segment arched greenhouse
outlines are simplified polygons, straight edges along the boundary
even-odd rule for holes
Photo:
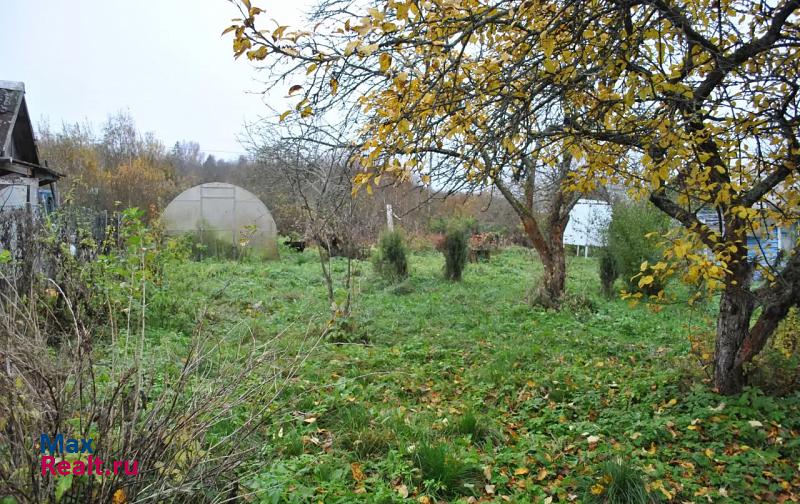
[[[276,224],[269,210],[260,199],[250,192],[233,184],[212,182],[195,186],[184,191],[172,200],[162,214],[162,220],[166,231],[170,236],[190,234],[202,255],[233,257],[249,254],[264,258],[278,258]]]

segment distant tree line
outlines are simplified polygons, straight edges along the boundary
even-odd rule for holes
[[[302,204],[292,187],[293,178],[287,176],[287,169],[305,169],[287,154],[286,149],[256,150],[232,160],[221,159],[204,152],[196,141],[178,141],[170,148],[151,132],[142,132],[129,112],[121,111],[111,115],[98,128],[87,122],[62,125],[58,130],[45,121],[39,124],[38,141],[41,157],[48,161],[50,167],[67,175],[60,185],[62,201],[67,204],[99,210],[113,211],[131,207],[141,208],[149,219],[156,218],[166,205],[180,192],[194,185],[213,181],[233,183],[254,192],[269,207],[281,232],[302,237],[310,233]],[[441,220],[455,218],[472,219],[479,228],[497,231],[511,236],[520,231],[512,210],[499,195],[489,193],[468,195],[438,193],[425,186],[411,182],[395,184],[388,181],[370,195],[360,194],[356,197],[364,200],[358,207],[363,214],[359,219],[363,240],[374,241],[386,222],[385,205],[391,203],[397,224],[414,233],[425,233]]]

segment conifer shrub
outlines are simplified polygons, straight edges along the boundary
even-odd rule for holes
[[[394,281],[404,280],[408,275],[408,263],[407,258],[408,252],[404,237],[400,231],[387,231],[382,234],[379,239],[378,249],[373,257],[373,264],[376,272],[388,279]]]
[[[453,226],[447,230],[444,242],[443,253],[445,257],[445,266],[444,273],[446,279],[454,281],[460,281],[466,264],[469,253],[469,238],[465,229],[460,226],[457,227]]]

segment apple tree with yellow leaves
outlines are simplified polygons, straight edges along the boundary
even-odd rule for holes
[[[563,247],[560,234],[577,195],[614,183],[624,183],[634,197],[647,198],[675,221],[663,262],[642,265],[641,286],[673,275],[719,298],[714,365],[714,384],[721,393],[737,394],[746,383],[745,366],[759,353],[790,308],[800,302],[800,258],[794,245],[779,261],[747,244],[796,225],[800,214],[798,111],[799,0],[524,0],[420,0],[324,1],[315,6],[305,31],[279,25],[247,0],[233,0],[243,14],[226,31],[233,34],[234,53],[266,65],[277,84],[286,85],[298,102],[280,116],[286,120],[346,114],[358,128],[352,142],[360,151],[358,183],[367,186],[386,173],[430,179],[444,187],[494,185],[516,209],[545,266],[544,291],[555,304],[563,292]],[[424,162],[433,153],[436,163]]]
[[[548,85],[539,93],[529,93],[530,82],[527,77],[541,62],[527,60],[524,47],[515,47],[514,38],[488,25],[468,28],[462,18],[469,11],[455,5],[430,5],[432,17],[423,20],[416,4],[363,4],[363,17],[352,16],[357,4],[338,2],[318,4],[309,31],[295,30],[279,24],[265,30],[255,22],[268,15],[248,2],[238,2],[243,16],[225,31],[234,33],[234,54],[256,61],[264,61],[273,78],[272,85],[284,87],[296,100],[294,108],[278,114],[284,123],[346,117],[353,128],[351,140],[360,153],[355,161],[361,169],[355,182],[369,192],[384,177],[400,182],[411,178],[441,192],[481,190],[493,186],[512,205],[542,262],[545,274],[534,296],[544,306],[558,307],[564,293],[566,273],[563,238],[570,211],[581,195],[567,188],[580,165],[561,136],[544,134],[555,120],[561,125],[564,104],[559,90]]]

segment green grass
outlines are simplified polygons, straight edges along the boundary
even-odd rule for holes
[[[480,482],[481,472],[476,466],[466,463],[459,459],[453,447],[446,444],[429,444],[425,443],[418,447],[413,457],[414,462],[419,471],[421,483],[430,493],[439,496],[449,497],[465,494],[473,494],[481,488],[475,486]]]
[[[598,481],[594,483],[585,496],[585,500],[590,503],[607,504],[646,504],[656,501],[657,496],[651,496],[647,490],[644,479],[641,473],[623,460],[619,458],[603,464]]]
[[[800,487],[800,396],[769,397],[752,388],[732,399],[712,394],[705,373],[689,355],[689,334],[712,336],[714,319],[713,306],[668,306],[657,312],[602,297],[594,259],[570,258],[567,281],[570,299],[569,307],[560,313],[532,308],[525,301],[541,270],[529,251],[514,248],[492,257],[491,263],[468,264],[461,283],[442,279],[443,257],[435,253],[409,255],[409,278],[398,286],[378,277],[366,263],[358,263],[354,315],[347,325],[352,334],[317,346],[287,388],[262,434],[266,444],[257,475],[243,484],[264,502],[401,502],[403,496],[465,502],[469,495],[495,500],[504,495],[513,502],[581,501],[597,481],[617,481],[620,494],[655,496],[666,502],[747,502],[796,496]],[[313,249],[302,254],[286,253],[279,262],[206,262],[180,264],[170,270],[162,290],[151,298],[150,323],[154,355],[166,346],[178,346],[191,331],[200,306],[208,305],[209,328],[220,339],[256,338],[265,340],[284,330],[278,343],[296,351],[323,328],[328,308]],[[350,467],[357,463],[365,476],[357,482]],[[344,262],[334,262],[334,273],[343,271]],[[623,469],[612,464],[623,457]]]

